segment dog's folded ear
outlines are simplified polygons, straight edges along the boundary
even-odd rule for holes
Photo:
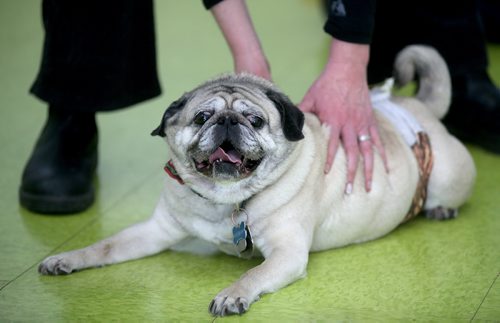
[[[180,111],[185,105],[188,99],[188,95],[184,94],[182,97],[170,104],[170,105],[166,110],[162,118],[160,125],[150,133],[153,136],[158,136],[165,137],[166,135],[164,130],[165,128],[166,122]]]
[[[268,89],[265,93],[268,98],[274,103],[279,112],[281,116],[281,122],[284,134],[287,139],[291,141],[297,141],[303,139],[304,137],[302,130],[304,123],[304,115],[302,111],[295,105],[291,102],[289,98],[285,95],[276,91]]]

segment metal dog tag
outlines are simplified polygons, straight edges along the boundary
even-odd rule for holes
[[[252,257],[253,251],[253,242],[250,231],[246,223],[243,220],[240,224],[233,227],[233,244],[235,245],[237,253],[238,253],[239,257],[248,259]]]

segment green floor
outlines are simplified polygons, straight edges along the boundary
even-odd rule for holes
[[[209,13],[204,11],[200,1],[156,1],[156,7],[159,66],[164,95],[135,108],[99,116],[100,134],[100,156],[97,203],[88,212],[68,217],[39,216],[21,209],[16,201],[21,172],[44,119],[45,105],[26,93],[38,68],[43,36],[39,0],[1,0],[0,5],[0,173],[0,321],[104,321],[178,321],[211,322],[207,307],[213,295],[260,261],[246,261],[226,256],[204,257],[166,252],[149,258],[64,277],[41,277],[36,270],[39,261],[52,253],[84,246],[149,216],[155,205],[165,175],[161,168],[166,159],[163,141],[148,134],[158,123],[164,108],[174,99],[204,80],[232,68],[232,62],[225,44]],[[401,227],[385,238],[369,243],[311,255],[307,278],[255,303],[246,315],[228,320],[300,322],[317,321],[500,321],[500,204],[500,158],[470,146],[479,171],[477,185],[471,200],[462,210],[458,219],[440,223],[417,219]],[[248,2],[272,66],[274,80],[295,102],[299,100],[320,70],[326,56],[327,36],[322,33],[322,17],[317,0],[254,0]],[[491,46],[492,75],[500,85],[500,46]]]

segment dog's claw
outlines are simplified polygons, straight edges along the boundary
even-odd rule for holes
[[[212,300],[209,306],[209,310],[212,315],[217,316],[225,316],[230,315],[237,314],[241,315],[247,311],[249,307],[249,303],[245,298],[239,297],[235,298],[227,296],[218,296],[213,300]]]
[[[426,210],[426,218],[430,219],[439,220],[444,220],[453,219],[457,217],[458,215],[458,210],[455,208],[447,208],[439,206],[439,207],[434,208],[429,210]]]
[[[66,262],[64,258],[61,258],[54,256],[46,259],[39,265],[38,270],[39,273],[45,275],[67,275],[73,272],[70,264]]]

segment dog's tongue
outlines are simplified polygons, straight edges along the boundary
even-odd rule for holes
[[[226,162],[230,162],[234,164],[238,164],[238,165],[242,163],[241,159],[241,155],[235,150],[231,150],[227,152],[225,151],[220,147],[214,152],[214,153],[209,156],[209,163],[212,164],[213,162],[217,160],[221,160]]]

